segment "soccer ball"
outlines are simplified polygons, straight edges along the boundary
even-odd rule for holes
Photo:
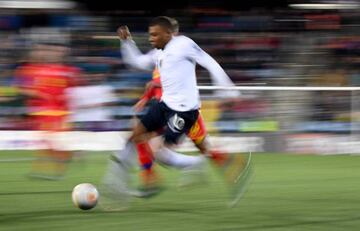
[[[75,206],[83,210],[87,210],[91,209],[95,207],[97,203],[99,198],[99,194],[97,188],[93,185],[89,183],[82,183],[75,186],[72,192],[72,200]]]

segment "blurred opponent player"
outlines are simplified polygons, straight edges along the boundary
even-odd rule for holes
[[[39,178],[50,179],[61,179],[65,172],[67,164],[71,159],[72,153],[68,151],[59,150],[58,144],[53,140],[57,132],[68,130],[66,118],[69,113],[65,90],[69,87],[74,85],[80,72],[77,68],[65,64],[65,59],[70,49],[60,44],[41,43],[43,44],[35,44],[30,52],[28,62],[19,67],[16,71],[16,78],[22,93],[27,96],[26,102],[29,112],[31,122],[33,125],[34,130],[38,130],[43,131],[43,142],[45,146],[45,150],[39,150],[37,156],[32,165],[32,171],[30,176]]]

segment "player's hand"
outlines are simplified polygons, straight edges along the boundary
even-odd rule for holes
[[[144,108],[146,106],[147,100],[143,99],[139,100],[134,106],[134,111],[137,113],[141,112]]]
[[[131,39],[131,34],[127,26],[125,25],[126,26],[121,26],[117,29],[117,33],[120,39],[123,40]]]
[[[145,86],[145,90],[148,91],[150,89],[157,87],[161,87],[161,84],[154,81],[152,81],[148,82]]]

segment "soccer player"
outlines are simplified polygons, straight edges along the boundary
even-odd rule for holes
[[[204,161],[203,157],[195,157],[174,152],[172,158],[168,155],[163,156],[159,155],[153,155],[151,148],[147,141],[136,144],[136,147],[141,168],[140,176],[141,176],[144,190],[148,189],[152,190],[159,186],[159,180],[153,164],[154,159],[166,165],[172,165],[176,161],[175,167],[177,167],[184,170],[184,173],[189,172],[201,173],[201,168]],[[141,112],[148,102],[152,100],[160,101],[162,93],[161,85],[159,81],[159,74],[156,68],[153,72],[153,79],[148,83],[144,94],[138,102],[134,105],[135,112]],[[202,143],[206,136],[206,132],[202,116],[199,116],[196,122],[192,127],[190,131],[187,135],[194,143],[196,145]],[[188,182],[182,182],[183,185],[192,183],[194,183],[188,180],[192,177],[186,177],[189,179],[182,178]],[[153,137],[161,135],[161,130],[152,134]]]
[[[64,64],[65,58],[68,53],[68,48],[63,45],[58,44],[42,43],[42,44],[34,44],[29,56],[29,62],[21,66],[17,69],[15,74],[21,90],[23,94],[27,96],[26,103],[34,130],[38,130],[43,131],[43,141],[46,146],[45,150],[39,150],[37,158],[33,161],[32,170],[30,176],[39,178],[50,179],[61,179],[65,173],[66,167],[72,156],[71,152],[60,150],[56,142],[54,142],[54,138],[57,132],[68,130],[66,119],[69,112],[66,97],[65,90],[69,87],[74,85],[80,72],[77,68]]]
[[[192,40],[185,36],[174,36],[172,22],[166,17],[157,17],[151,21],[149,28],[149,40],[151,44],[155,49],[145,55],[141,54],[132,40],[129,30],[125,27],[118,28],[118,34],[122,42],[122,49],[125,61],[136,67],[143,69],[153,69],[154,67],[160,72],[160,80],[162,88],[162,95],[160,101],[156,102],[150,106],[149,111],[141,118],[140,123],[136,124],[125,148],[117,157],[120,161],[124,162],[133,151],[133,144],[138,144],[144,142],[148,133],[164,128],[163,137],[163,142],[158,141],[152,146],[154,154],[164,156],[169,155],[171,160],[174,152],[172,149],[180,140],[183,135],[188,133],[199,117],[200,102],[198,89],[196,84],[195,67],[196,63],[200,64],[209,71],[215,83],[221,82],[224,85],[232,86],[232,84],[227,75],[216,61],[205,52]],[[218,154],[209,150],[203,138],[197,145],[202,153],[206,154],[212,159],[226,170],[228,169],[230,173],[225,173],[229,179],[229,183],[235,183],[244,168],[244,160],[236,158],[232,156]],[[176,166],[175,162],[172,166]],[[225,166],[232,166],[228,168]]]
[[[174,157],[170,158],[167,156],[158,156],[154,157],[150,147],[147,141],[136,144],[137,154],[138,152],[138,159],[141,166],[141,170],[140,174],[143,186],[141,187],[145,190],[148,189],[152,190],[159,187],[159,178],[154,168],[153,162],[155,157],[159,162],[170,165],[172,161],[167,161],[170,159],[177,159],[183,163],[181,168],[187,172],[193,172],[200,173],[204,159],[197,157],[196,158],[174,152]],[[162,93],[159,71],[155,68],[152,73],[152,80],[146,84],[145,92],[139,101],[134,105],[135,112],[139,112],[143,110],[143,109],[149,101],[153,99],[160,100]],[[188,136],[193,140],[199,140],[203,138],[206,134],[202,128],[205,126],[200,116],[197,122],[194,126],[193,132],[191,132],[192,136]],[[176,19],[164,16],[171,22],[172,26],[172,32],[175,37],[179,33],[179,25]],[[182,185],[192,183],[187,179],[193,178],[188,176],[186,179],[186,182],[182,182]],[[153,52],[157,52],[155,50],[149,51],[149,55],[153,55],[152,51]],[[156,132],[152,135],[156,136],[158,135]],[[126,59],[126,53],[125,55],[125,61]]]
[[[220,167],[224,166],[225,160],[230,156],[225,153],[218,150],[211,150],[209,147],[209,142],[207,142],[207,133],[203,118],[200,113],[196,122],[192,127],[187,135],[191,139],[195,145],[199,149],[201,153],[211,158],[216,165]],[[146,141],[145,142],[139,143],[136,146],[140,163],[142,168],[141,174],[142,182],[145,188],[154,188],[158,182],[158,177],[154,169],[153,164],[154,157],[152,153],[151,149]],[[136,112],[142,111],[145,105],[152,99],[160,101],[162,93],[159,71],[155,68],[152,75],[153,78],[146,86],[145,92],[141,98],[134,107]],[[176,19],[168,18],[171,22],[173,27],[172,31],[174,36],[178,35],[179,29],[179,25]],[[231,80],[226,79],[227,82],[220,84],[226,86],[231,84]],[[185,158],[180,154],[175,158]],[[186,181],[182,184],[192,183],[184,178]],[[126,61],[126,53],[124,58]],[[131,64],[131,60],[127,63]],[[233,164],[237,163],[233,160]],[[152,55],[152,52],[148,53]],[[245,160],[241,160],[244,163]]]

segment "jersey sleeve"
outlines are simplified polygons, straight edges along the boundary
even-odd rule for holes
[[[226,87],[235,86],[235,85],[223,69],[218,62],[207,53],[203,50],[194,42],[192,42],[189,47],[189,55],[195,62],[209,71],[210,75],[211,78],[214,84],[218,86],[222,86]],[[229,96],[234,97],[236,97],[240,95],[240,91],[232,91]]]
[[[144,54],[139,50],[134,41],[130,40],[125,40],[121,42],[121,51],[124,63],[134,68],[142,70],[152,70],[155,64],[154,58],[154,54],[155,50],[153,50],[145,54]]]
[[[141,98],[142,101],[143,99],[148,101],[149,100],[153,98],[154,97],[156,97],[156,90],[155,92],[156,87],[154,86],[152,86],[147,89],[145,91],[142,97]],[[154,82],[154,80],[151,81]]]

